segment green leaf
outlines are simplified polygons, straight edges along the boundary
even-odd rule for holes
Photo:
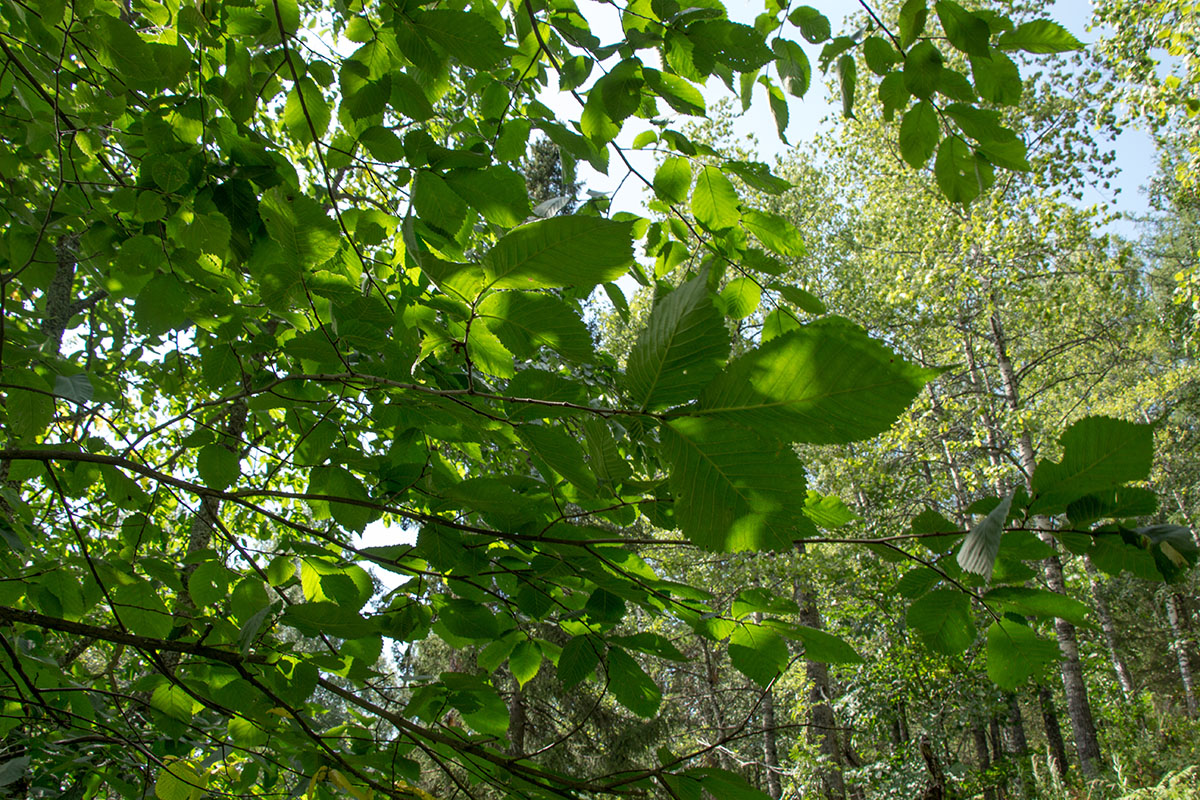
[[[608,689],[620,704],[641,717],[650,718],[656,714],[662,699],[661,691],[658,686],[642,669],[635,659],[618,646],[609,649],[606,659],[606,667],[609,677]]]
[[[585,216],[562,216],[539,221],[516,228],[505,236],[483,257],[484,272],[494,288],[546,288],[576,285],[589,287],[621,277],[632,260],[632,223]]]
[[[469,206],[461,196],[451,188],[443,177],[433,171],[419,170],[414,180],[412,195],[413,204],[422,221],[454,239],[466,220]]]
[[[788,18],[791,23],[800,29],[802,36],[811,43],[818,44],[827,40],[831,35],[831,25],[828,19],[816,8],[809,6],[801,6],[793,9]]]
[[[565,644],[557,662],[557,674],[564,688],[571,688],[592,675],[599,662],[599,655],[603,646],[599,638],[591,635],[581,635],[574,637]]]
[[[712,302],[704,275],[685,283],[656,303],[647,324],[630,353],[625,374],[625,382],[631,397],[639,408],[655,410],[690,401],[720,370],[729,354],[730,339],[721,316]]]
[[[998,46],[1009,51],[1017,49],[1036,54],[1058,53],[1082,49],[1083,44],[1059,24],[1046,20],[1035,20],[1020,24],[1015,30],[1002,34],[998,41]]]
[[[193,603],[199,608],[204,608],[213,606],[227,595],[229,586],[235,574],[219,561],[206,561],[199,564],[188,579],[188,593]]]
[[[705,20],[690,24],[687,30],[696,50],[704,56],[739,72],[751,72],[760,68],[771,60],[772,54],[760,33],[750,26],[725,20]]]
[[[971,528],[964,540],[956,559],[958,564],[963,570],[980,576],[988,580],[991,576],[1000,547],[1003,530],[1013,502],[1014,496],[1011,492],[982,520]]]
[[[160,769],[153,789],[158,800],[197,800],[204,795],[208,780],[207,773],[201,773],[188,762],[177,760],[168,760]]]
[[[905,59],[903,73],[905,86],[911,94],[923,100],[929,100],[937,88],[943,67],[944,58],[933,42],[923,41],[909,49]]]
[[[596,480],[585,464],[583,449],[574,437],[569,436],[557,427],[527,424],[519,427],[518,433],[535,454],[571,483],[589,495],[595,494],[597,487]]]
[[[807,92],[811,84],[812,70],[811,65],[803,49],[795,42],[781,38],[776,38],[772,43],[772,48],[776,56],[775,63],[782,84],[788,93],[797,97],[803,97]]]
[[[697,220],[712,230],[722,230],[730,227],[736,223],[740,217],[738,196],[731,182],[717,167],[706,165],[698,173],[692,196],[691,209]]]
[[[488,222],[505,227],[514,227],[520,224],[532,213],[524,178],[507,166],[497,165],[481,170],[456,169],[447,174],[446,181],[450,188],[481,214]]]
[[[894,591],[902,597],[912,599],[921,596],[930,590],[942,580],[942,576],[934,569],[922,566],[914,568],[903,575],[894,587]]]
[[[1017,587],[998,587],[986,593],[983,598],[985,603],[1001,612],[1011,612],[1022,616],[1049,617],[1067,620],[1077,626],[1085,627],[1090,624],[1087,618],[1088,607],[1079,601],[1056,592],[1040,589]]]
[[[96,41],[102,46],[106,60],[126,78],[139,82],[157,73],[158,68],[149,45],[130,25],[108,14],[98,13],[89,16],[96,26]]]
[[[609,637],[609,641],[626,649],[651,654],[669,660],[684,662],[689,661],[669,639],[660,634],[645,631],[628,636],[615,636]]]
[[[159,685],[152,693],[149,702],[152,707],[173,718],[186,721],[192,718],[195,702],[182,686],[169,683]]]
[[[163,601],[150,583],[146,581],[138,581],[133,583],[123,584],[110,591],[115,607],[114,611],[125,628],[137,635],[163,639],[169,635],[174,627],[174,620]]]
[[[731,608],[731,612],[734,617],[742,618],[754,612],[766,612],[774,614],[794,614],[799,612],[799,607],[793,600],[776,592],[759,587],[742,590],[734,599]]]
[[[213,489],[223,490],[236,482],[240,474],[240,460],[238,454],[219,444],[210,444],[201,448],[197,456],[197,471],[204,484]]]
[[[675,495],[675,517],[686,536],[701,548],[714,551],[779,550],[791,548],[793,539],[814,534],[816,529],[803,513],[804,471],[791,448],[775,438],[768,440],[750,430],[712,420],[696,418],[674,419],[660,430],[665,454],[672,464],[671,487]]]
[[[405,159],[405,152],[400,138],[390,130],[379,126],[372,126],[363,131],[359,136],[359,140],[368,151],[373,158],[383,162],[394,163]]]
[[[516,645],[509,657],[509,667],[519,686],[523,688],[539,672],[543,657],[541,649],[535,642],[526,639]]]
[[[1035,513],[1054,514],[1063,512],[1069,503],[1089,494],[1115,488],[1126,483],[1145,479],[1149,474],[1153,457],[1153,428],[1149,426],[1098,416],[1083,419],[1070,426],[1060,439],[1063,455],[1059,463],[1044,460],[1039,462],[1033,476],[1033,502],[1030,510]]]
[[[688,770],[685,774],[699,778],[702,786],[716,800],[769,800],[770,796],[747,783],[746,779],[735,773],[715,768],[708,767]]]
[[[777,132],[780,140],[787,144],[786,132],[789,122],[789,108],[787,100],[783,93],[764,76],[761,80],[766,86],[768,94],[768,100],[771,111],[776,124]]]
[[[647,86],[654,91],[672,108],[679,113],[698,116],[704,116],[706,112],[704,97],[689,81],[676,75],[645,67],[642,71]]]
[[[989,45],[990,31],[987,23],[979,17],[969,12],[953,0],[938,0],[935,7],[943,28],[950,43],[957,49],[972,56],[987,57],[990,51]]]
[[[799,287],[781,284],[774,282],[768,287],[779,292],[783,298],[801,310],[811,314],[823,314],[827,312],[827,307],[818,297]]]
[[[934,173],[938,186],[946,197],[953,202],[965,204],[976,198],[992,181],[990,167],[975,156],[969,145],[958,136],[951,136],[944,139],[939,146],[934,166]]]
[[[521,292],[498,292],[489,295],[478,307],[478,315],[487,321],[487,325],[513,353],[522,358],[530,358],[539,347],[548,347],[570,360],[583,363],[594,360],[595,354],[590,332],[580,317],[562,301],[552,295]]]
[[[807,254],[801,233],[791,222],[776,214],[747,209],[742,215],[742,226],[759,240],[766,248],[784,257],[801,258]]]
[[[300,79],[288,95],[283,114],[283,121],[291,136],[299,142],[307,144],[322,138],[327,131],[331,116],[330,108],[320,89],[312,79],[306,77]]]
[[[653,181],[653,185],[655,192],[659,198],[669,203],[680,204],[686,202],[692,184],[692,172],[690,161],[683,157],[671,157],[664,160],[656,171]]]
[[[309,636],[329,635],[340,639],[349,640],[369,636],[376,632],[376,626],[364,618],[352,608],[329,602],[311,602],[289,606],[279,621]]]
[[[981,98],[1000,105],[1016,105],[1022,97],[1024,85],[1021,79],[1017,65],[1004,53],[993,50],[988,58],[974,57],[970,59],[975,86]]]
[[[421,10],[413,16],[413,27],[418,34],[437,44],[465,65],[482,70],[490,69],[506,57],[508,49],[499,33],[482,14],[445,9]]]
[[[720,298],[725,310],[726,315],[736,320],[741,320],[748,317],[756,311],[761,300],[761,287],[755,279],[748,277],[742,277],[730,281],[721,292]]]
[[[468,640],[483,640],[494,639],[499,633],[497,618],[492,610],[486,606],[469,600],[454,598],[449,600],[438,612],[439,622],[454,635]]]
[[[319,203],[306,195],[291,189],[278,186],[263,193],[258,209],[263,222],[269,234],[292,260],[303,266],[320,265],[334,256],[340,245],[339,230],[335,221],[328,217]]]
[[[730,660],[735,668],[763,688],[767,688],[780,672],[787,666],[789,655],[786,644],[779,635],[762,626],[741,623],[731,636],[728,649]]]
[[[853,110],[854,106],[857,80],[857,63],[852,55],[844,55],[839,58],[837,67],[839,82],[840,93],[842,101],[842,113],[845,118],[854,118]]]
[[[360,502],[354,503],[328,501],[329,511],[336,523],[349,530],[361,531],[371,522],[378,518],[379,513],[365,504],[370,502],[370,498],[364,486],[352,473],[341,467],[316,467],[311,472],[308,492]]]
[[[898,19],[900,38],[900,44],[902,48],[909,48],[924,31],[928,15],[926,0],[907,0],[901,8]]]
[[[584,611],[591,623],[596,624],[619,623],[624,616],[626,608],[625,601],[620,597],[602,588],[596,588],[589,596],[584,606]]]
[[[1058,656],[1058,649],[1055,643],[1038,638],[1031,628],[1007,618],[992,623],[988,630],[986,651],[988,676],[1001,688],[1015,692],[1029,677],[1038,674],[1044,666],[1056,660]]]
[[[711,416],[757,429],[767,435],[797,442],[838,443],[870,437],[887,429],[938,371],[920,368],[903,361],[856,326],[838,318],[823,319],[779,337],[732,362],[702,393],[696,415]]]
[[[847,641],[826,631],[801,625],[791,625],[785,630],[778,628],[787,635],[804,643],[804,655],[807,660],[828,663],[841,664],[864,663],[863,659]]]
[[[913,169],[918,169],[924,165],[936,149],[940,136],[937,113],[932,104],[926,99],[915,105],[905,113],[899,132],[899,144],[902,157]]]
[[[864,58],[870,70],[877,75],[882,77],[888,74],[893,66],[903,57],[881,36],[870,36],[863,43]]]
[[[949,655],[955,655],[966,649],[975,639],[976,628],[971,616],[970,602],[966,594],[957,589],[939,589],[921,597],[910,606],[906,617],[908,626],[917,631],[924,642],[933,650]]]
[[[736,176],[752,188],[768,194],[778,195],[792,188],[792,184],[787,180],[773,174],[768,166],[760,162],[750,161],[725,161],[722,165],[723,170]]]

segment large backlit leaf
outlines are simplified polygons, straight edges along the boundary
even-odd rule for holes
[[[870,437],[887,429],[938,371],[920,368],[905,362],[859,328],[839,319],[819,321],[775,338],[731,363],[701,394],[697,415],[711,416],[755,428],[771,436],[801,442],[827,443],[846,442]]]
[[[516,228],[501,239],[485,256],[482,263],[491,285],[496,288],[542,288],[572,286],[591,286],[616,279],[623,274],[633,258],[631,224],[586,216],[563,216],[538,221]]]
[[[906,616],[909,627],[917,631],[926,644],[933,650],[949,655],[960,653],[974,641],[976,629],[971,616],[970,602],[966,594],[957,589],[940,589],[923,596],[911,605]]]
[[[656,714],[662,699],[661,689],[644,671],[634,658],[619,647],[609,649],[606,659],[606,666],[609,677],[608,689],[619,703],[641,717],[648,718]]]
[[[740,217],[738,196],[731,182],[717,167],[709,165],[702,168],[697,174],[692,196],[691,209],[697,219],[712,230],[720,230],[728,228],[735,224]]]
[[[591,335],[582,319],[558,298],[548,295],[519,292],[497,292],[488,296],[478,307],[478,313],[509,350],[520,358],[529,358],[538,347],[549,347],[568,359],[579,362],[587,362],[595,357]]]
[[[767,440],[751,430],[713,420],[687,418],[672,420],[661,432],[667,458],[672,462],[671,486],[676,496],[675,517],[685,534],[701,548],[719,551],[758,550],[780,550],[789,548],[793,539],[815,534],[815,527],[803,513],[805,482],[804,470],[790,447],[777,439]]]
[[[999,687],[1012,691],[1017,689],[1031,676],[1039,673],[1044,666],[1054,661],[1058,655],[1058,647],[1052,642],[1039,638],[1031,628],[1010,619],[1003,619],[993,623],[988,629],[986,654],[988,675]]]
[[[640,408],[656,409],[690,401],[719,372],[729,354],[730,340],[721,315],[717,310],[708,291],[706,276],[700,276],[685,283],[656,304],[647,325],[628,356],[625,378],[631,397]]]
[[[1060,438],[1063,451],[1062,459],[1057,463],[1046,460],[1039,462],[1033,477],[1033,511],[1048,514],[1060,513],[1071,502],[1088,494],[1114,488],[1122,484],[1143,479],[1149,474],[1153,453],[1153,433],[1150,425],[1141,425],[1105,417],[1088,417],[1073,424]]]
[[[730,637],[729,652],[730,661],[736,669],[765,689],[788,664],[789,655],[786,644],[780,636],[767,628],[752,624],[741,624]]]

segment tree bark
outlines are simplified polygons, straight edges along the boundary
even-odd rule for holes
[[[761,704],[762,712],[763,752],[764,764],[766,776],[767,792],[773,800],[779,800],[782,796],[782,788],[777,745],[777,736],[774,701],[774,688],[769,688],[763,696]],[[761,612],[755,612],[755,622],[762,622],[763,616]]]
[[[1084,565],[1088,576],[1096,612],[1099,619],[1111,660],[1125,699],[1130,701],[1134,695],[1134,686],[1132,676],[1118,648],[1116,629],[1100,584],[1099,573],[1088,555],[1084,555]]]
[[[1027,738],[1025,732],[1023,718],[1018,697],[1015,693],[1009,693],[1008,698],[1008,714],[1005,720],[1003,742],[1006,755],[1014,766],[1018,775],[1017,791],[1018,797],[1033,798],[1033,786],[1029,758]]]
[[[1194,689],[1193,676],[1188,650],[1188,634],[1186,617],[1183,613],[1183,598],[1176,592],[1169,592],[1165,602],[1168,619],[1172,630],[1173,643],[1181,679],[1184,689],[1188,717],[1194,720],[1197,716],[1197,697]]]
[[[513,689],[509,702],[509,712],[510,720],[508,735],[510,743],[509,748],[510,755],[517,757],[523,756],[526,750],[527,713],[523,693],[515,677],[512,677]]]
[[[809,686],[809,718],[808,741],[817,744],[822,762],[819,773],[822,786],[822,796],[828,800],[846,800],[846,791],[843,771],[842,750],[839,743],[838,731],[830,702],[831,695],[827,664],[806,659],[806,670]],[[796,601],[800,607],[799,622],[803,625],[818,629],[823,627],[814,591],[806,589],[797,584],[794,589]]]
[[[980,776],[980,782],[983,788],[984,800],[996,800],[996,792],[991,783],[990,777],[986,775],[991,765],[989,753],[987,734],[981,722],[977,721],[972,724],[972,732],[977,762],[977,770]]]
[[[1045,732],[1056,771],[1060,779],[1065,780],[1069,770],[1065,746],[1062,736],[1052,690],[1043,683],[1038,683],[1038,696]]]
[[[1055,626],[1060,651],[1063,657],[1060,665],[1068,711],[1082,772],[1087,779],[1095,778],[1100,773],[1101,757],[1098,738],[1082,671],[1075,628],[1069,621],[1055,618]],[[1009,410],[1015,414],[1020,411],[1020,400],[1015,370],[1007,354],[1005,338],[999,312],[995,310],[990,319],[997,362]],[[1021,465],[1024,471],[1027,488],[1033,493],[1032,477],[1036,466],[1036,459],[1028,430],[1021,430],[1018,439]],[[1056,552],[1044,560],[1042,567],[1049,590],[1067,595],[1061,562]],[[1051,548],[1056,547],[1055,537],[1044,531],[1040,536]],[[1049,520],[1037,516],[1034,523],[1044,530],[1049,528]]]

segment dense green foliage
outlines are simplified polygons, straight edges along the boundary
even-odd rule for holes
[[[677,121],[706,115],[705,84],[720,81],[748,104],[759,86],[784,137],[791,105],[814,80],[807,46],[838,85],[845,113],[894,137],[907,174],[929,167],[922,187],[950,209],[993,208],[1017,173],[1044,174],[1025,142],[1018,55],[1070,52],[1080,44],[1059,25],[1023,13],[913,0],[843,37],[817,9],[769,4],[750,26],[731,20],[717,1],[636,0],[620,10],[620,39],[602,43],[572,0],[351,3],[0,0],[0,175],[7,229],[0,245],[2,416],[0,553],[0,787],[16,796],[90,798],[521,796],[652,794],[682,798],[763,796],[735,755],[798,653],[814,674],[864,659],[847,641],[824,630],[797,551],[837,542],[877,573],[905,560],[903,617],[928,659],[977,654],[991,683],[1011,692],[1038,680],[1058,656],[1048,621],[1088,622],[1082,602],[1028,581],[1051,547],[1086,556],[1103,572],[1169,583],[1184,579],[1198,552],[1184,520],[1154,519],[1153,425],[1118,408],[1037,429],[1042,456],[1017,478],[995,468],[947,516],[932,495],[889,486],[892,529],[854,526],[837,460],[910,427],[910,408],[959,378],[951,352],[922,349],[828,290],[835,315],[802,272],[822,231],[795,220],[787,171],[732,155]],[[648,216],[610,212],[602,196],[575,206],[577,164],[627,171],[649,191]],[[599,286],[629,322],[627,354],[596,349],[589,300]],[[741,677],[736,702],[691,696],[694,669],[715,689],[726,662]],[[967,290],[965,303],[1018,301],[1021,272]],[[542,102],[551,87],[573,94],[579,114],[564,119]],[[636,281],[654,298],[637,323],[623,294]],[[629,147],[661,156],[653,176],[631,167]],[[1047,205],[995,225],[1027,233]],[[943,314],[918,302],[892,313]]]

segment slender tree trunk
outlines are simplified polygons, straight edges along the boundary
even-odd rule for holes
[[[822,786],[822,796],[828,800],[845,800],[846,792],[843,770],[842,754],[835,720],[830,702],[831,695],[827,664],[806,659],[806,670],[809,686],[809,722],[808,741],[817,743],[822,762],[819,773]],[[802,625],[818,629],[823,627],[814,591],[806,589],[797,584],[795,588],[795,598],[800,608],[799,620]]]
[[[972,732],[977,762],[977,769],[983,789],[984,800],[996,800],[996,792],[991,783],[991,779],[986,774],[992,764],[989,754],[987,734],[981,722],[976,721],[972,725]]]
[[[1089,779],[1099,775],[1101,764],[1101,756],[1097,734],[1082,670],[1075,628],[1069,621],[1056,618],[1055,627],[1062,659],[1060,665],[1069,717],[1071,722],[1077,752],[1084,776]],[[1020,411],[1020,401],[1015,371],[1006,351],[1006,343],[998,310],[990,318],[997,361],[1009,410],[1015,414]],[[1018,439],[1021,463],[1025,473],[1026,483],[1032,495],[1032,477],[1037,463],[1028,430],[1021,430]],[[1042,565],[1049,590],[1067,595],[1061,562],[1056,552],[1044,560]],[[1040,536],[1049,546],[1056,547],[1056,542],[1052,535],[1044,532]],[[1035,524],[1044,529],[1049,528],[1049,521],[1043,518],[1035,518]]]
[[[997,715],[993,714],[989,723],[989,728],[992,750],[992,761],[995,762],[1002,760],[1003,756],[1002,734],[1001,732],[1000,721]]]
[[[1194,689],[1193,676],[1188,650],[1188,634],[1186,617],[1183,613],[1183,598],[1176,592],[1170,592],[1167,596],[1165,605],[1173,637],[1173,646],[1175,651],[1182,684],[1183,684],[1188,717],[1194,720],[1197,716],[1197,697]]]
[[[509,753],[515,757],[522,756],[526,751],[527,711],[522,690],[514,677],[513,680],[513,689],[509,703],[509,710],[510,722],[508,732],[509,742]]]
[[[929,776],[924,793],[921,796],[921,800],[942,800],[946,797],[945,776],[941,765],[933,749],[929,734],[922,734],[919,744],[919,750],[925,762]]]
[[[1038,690],[1039,703],[1046,735],[1055,769],[1060,779],[1066,780],[1068,772],[1068,762],[1052,691],[1045,683],[1038,683]]]
[[[762,716],[763,746],[763,754],[767,788],[767,793],[775,800],[780,800],[782,793],[780,766],[777,747],[777,736],[774,701],[774,688],[766,690],[761,702]],[[761,623],[764,615],[760,612],[755,612],[755,621]]]
[[[1020,797],[1033,798],[1033,787],[1027,740],[1019,699],[1015,693],[1009,693],[1008,698],[1008,713],[1004,727],[1004,749],[1008,758],[1014,766],[1018,775],[1017,793]]]
[[[1088,575],[1096,612],[1099,619],[1111,660],[1125,699],[1130,701],[1134,695],[1134,686],[1132,676],[1118,648],[1116,630],[1100,582],[1099,573],[1088,555],[1084,555],[1084,565]]]

